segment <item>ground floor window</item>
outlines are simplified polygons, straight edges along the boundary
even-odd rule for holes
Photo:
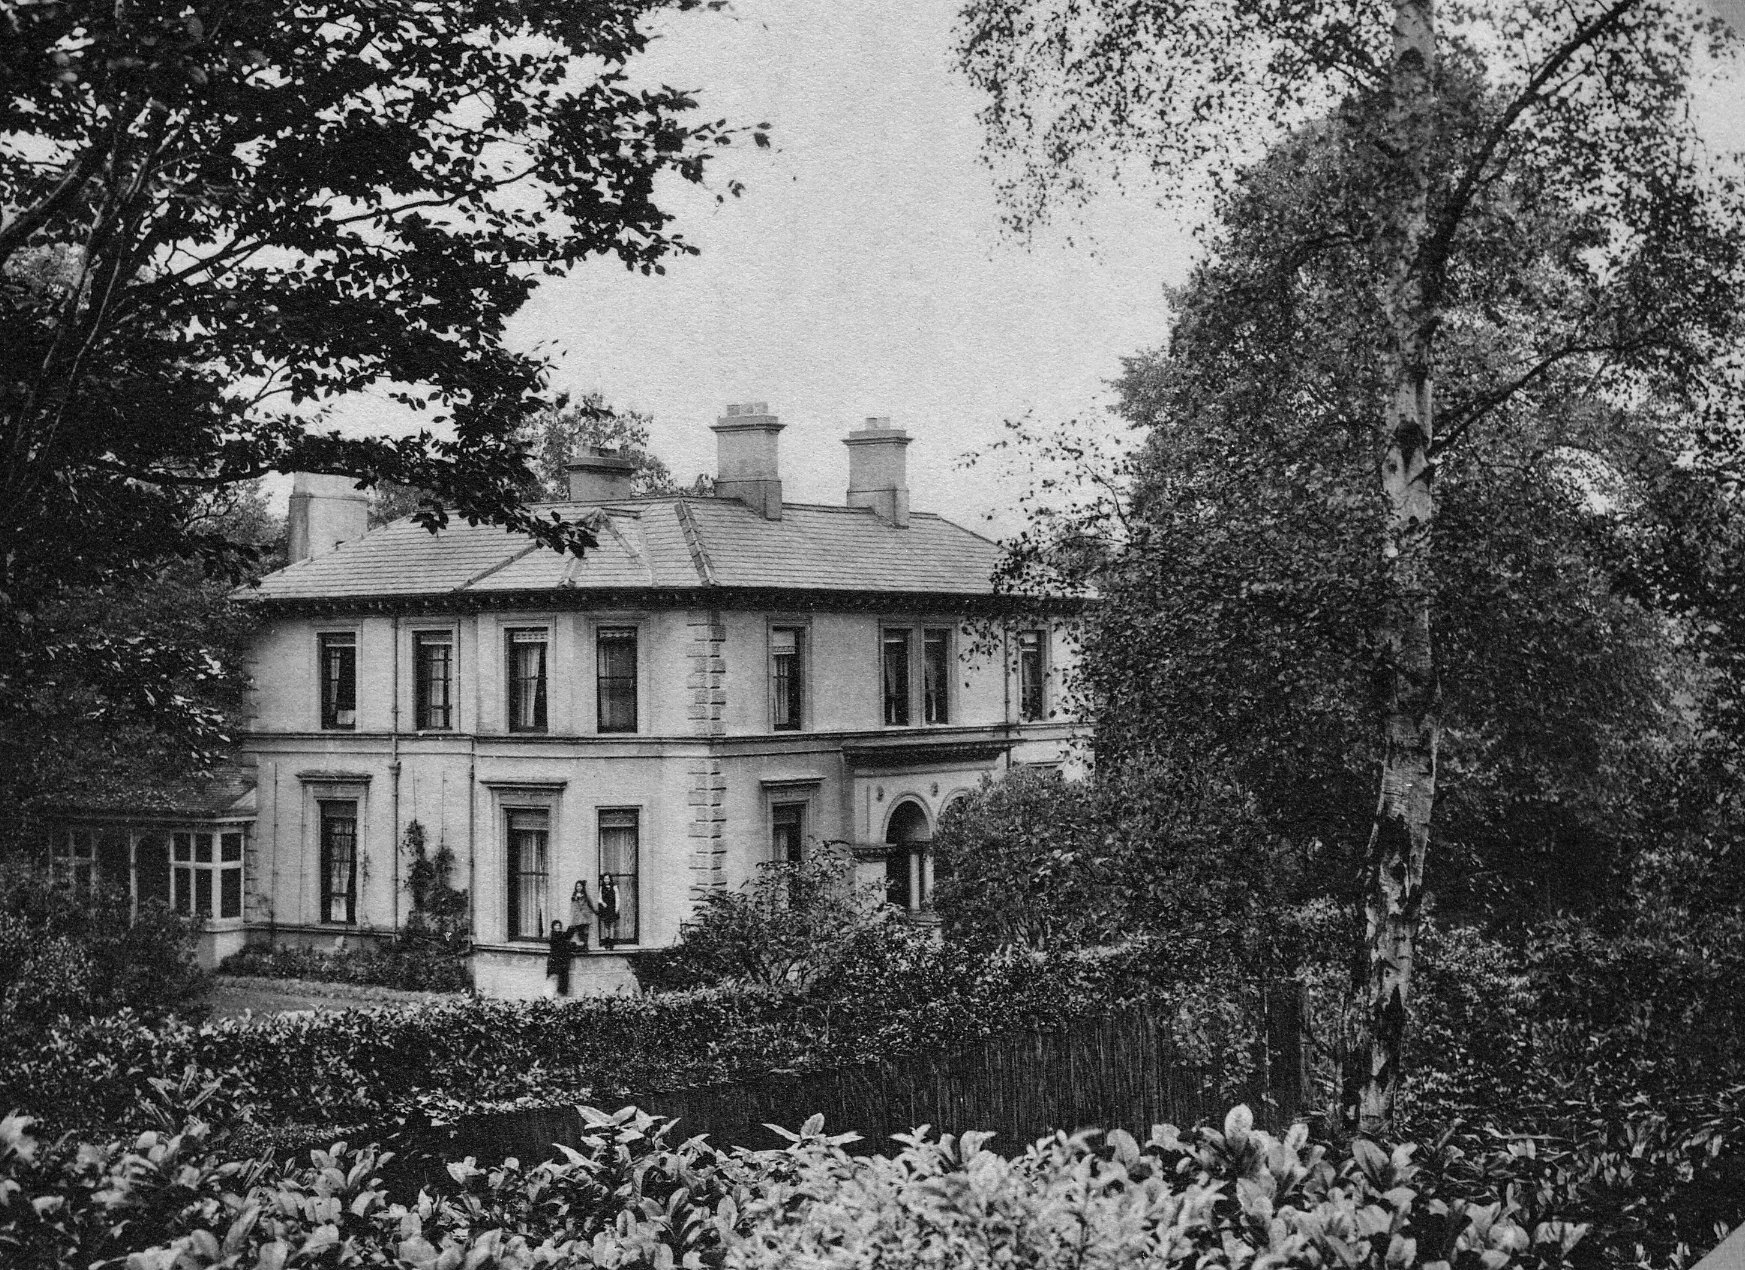
[[[548,934],[548,873],[550,814],[547,810],[516,810],[508,813],[507,893],[508,897],[507,927],[511,938],[536,940]]]
[[[172,835],[171,871],[173,906],[178,913],[197,917],[240,918],[242,914],[242,832],[236,830],[221,832],[177,832]]]
[[[56,880],[69,884],[77,893],[90,894],[94,890],[96,879],[96,829],[73,828],[57,834],[51,840],[50,864],[51,874]]]
[[[639,812],[634,809],[602,809],[599,814],[600,894],[603,906],[616,911],[610,922],[602,916],[600,931],[602,944],[633,944],[639,942]]]
[[[324,801],[319,802],[321,917],[322,922],[354,924],[356,920],[357,842],[357,805],[354,800]]]
[[[72,825],[53,830],[47,842],[51,874],[83,894],[92,894],[100,887],[126,898],[132,916],[156,902],[192,918],[241,920],[245,901],[243,880],[245,825],[235,824],[139,829],[118,825]]]
[[[801,865],[804,856],[803,839],[805,803],[780,803],[774,805],[771,812],[772,834],[772,857],[775,862],[793,865]]]

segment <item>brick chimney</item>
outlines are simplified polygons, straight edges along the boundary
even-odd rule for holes
[[[911,439],[903,430],[892,428],[889,417],[868,417],[863,429],[850,432],[844,443],[849,447],[850,469],[847,504],[852,507],[870,507],[883,519],[897,527],[907,527],[910,520],[905,451]]]
[[[594,446],[583,458],[565,465],[569,483],[569,500],[576,502],[607,502],[631,498],[634,473],[634,462],[615,451]]]
[[[768,411],[766,402],[726,405],[726,413],[712,428],[718,440],[718,462],[715,492],[718,497],[738,499],[768,520],[780,520],[782,515],[782,491],[778,459],[778,434],[784,425]]]
[[[288,557],[292,563],[331,551],[341,543],[362,537],[368,528],[368,497],[350,476],[321,473],[297,472],[292,474],[293,482],[288,519]]]

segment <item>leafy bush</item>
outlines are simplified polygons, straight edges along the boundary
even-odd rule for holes
[[[1142,1144],[1123,1132],[1044,1137],[1009,1161],[984,1149],[985,1134],[930,1140],[923,1131],[901,1137],[892,1157],[852,1158],[841,1149],[854,1135],[827,1135],[814,1117],[778,1152],[717,1151],[700,1137],[674,1143],[673,1126],[629,1107],[612,1114],[583,1108],[593,1130],[559,1162],[486,1168],[452,1162],[429,1190],[395,1203],[381,1177],[389,1156],[338,1142],[299,1161],[229,1162],[224,1141],[186,1111],[210,1090],[159,1091],[153,1110],[162,1122],[126,1143],[45,1142],[18,1116],[0,1121],[0,1254],[20,1265],[127,1264],[140,1270],[293,1264],[542,1267],[852,1266],[1213,1267],[1338,1267],[1368,1270],[1544,1270],[1596,1261],[1627,1265],[1558,1211],[1537,1182],[1541,1160],[1520,1143],[1501,1143],[1465,1169],[1419,1163],[1411,1145],[1389,1151],[1360,1140],[1347,1155],[1310,1143],[1301,1125],[1280,1139],[1255,1130],[1245,1107],[1192,1136],[1162,1125]]]
[[[18,1045],[59,1018],[90,1018],[126,1008],[148,1018],[200,1012],[206,978],[195,963],[193,924],[158,903],[145,903],[133,917],[127,896],[113,889],[77,890],[33,864],[10,859],[0,879],[0,1044]]]
[[[943,817],[933,844],[939,881],[934,898],[948,939],[977,948],[1069,948],[1114,943],[1142,935],[1168,943],[1173,965],[1220,969],[1263,963],[1288,978],[1300,959],[1288,918],[1297,889],[1300,862],[1261,822],[1230,782],[1183,768],[1131,765],[1100,772],[1093,781],[1068,781],[1057,773],[1018,769],[957,802]]]
[[[682,926],[680,942],[671,948],[641,955],[632,963],[640,985],[650,990],[674,990],[736,982],[805,990],[830,977],[849,961],[876,954],[880,946],[902,938],[903,931],[878,884],[856,884],[853,859],[821,854],[798,864],[780,862],[761,865],[755,877],[736,892],[712,891],[701,899],[692,918]]]
[[[380,986],[412,991],[456,992],[471,988],[470,972],[464,955],[452,954],[423,942],[400,938],[355,949],[332,952],[284,945],[247,947],[224,959],[219,968],[222,973]]]

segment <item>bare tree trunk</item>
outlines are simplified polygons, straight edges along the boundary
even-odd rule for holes
[[[1401,1073],[1408,1001],[1435,790],[1439,689],[1431,644],[1433,466],[1428,455],[1433,436],[1431,356],[1435,317],[1421,270],[1421,247],[1428,231],[1428,144],[1436,47],[1433,0],[1396,0],[1389,133],[1400,178],[1395,197],[1385,309],[1389,339],[1388,447],[1380,469],[1388,516],[1383,538],[1385,609],[1378,640],[1385,694],[1380,790],[1368,848],[1365,903],[1367,1064],[1357,1088],[1358,1132],[1377,1138],[1391,1133]]]

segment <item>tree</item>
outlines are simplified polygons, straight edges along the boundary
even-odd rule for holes
[[[991,100],[983,113],[1010,223],[1022,231],[1089,195],[1098,177],[1133,161],[1178,181],[1200,170],[1222,187],[1255,136],[1325,119],[1354,177],[1325,217],[1304,217],[1271,246],[1282,273],[1336,253],[1356,284],[1354,301],[1375,317],[1364,351],[1379,372],[1351,424],[1378,442],[1370,649],[1380,700],[1370,717],[1379,781],[1365,847],[1368,1054],[1353,1116],[1365,1134],[1388,1131],[1400,1077],[1411,975],[1437,784],[1443,687],[1431,628],[1439,581],[1434,545],[1436,475],[1476,432],[1508,429],[1511,402],[1575,363],[1591,367],[1586,394],[1617,403],[1646,390],[1724,427],[1738,387],[1724,369],[1740,284],[1737,185],[1710,169],[1685,107],[1697,47],[1726,45],[1725,27],[1658,0],[1464,7],[1441,14],[1432,0],[1312,5],[973,0],[965,7],[961,59]],[[1551,340],[1524,339],[1482,364],[1488,373],[1434,419],[1461,260],[1510,223],[1505,194],[1564,211],[1571,248],[1562,272],[1584,301]],[[1505,288],[1491,299],[1498,328],[1519,331],[1515,295]]]
[[[569,496],[567,465],[593,450],[610,451],[633,463],[632,495],[670,494],[684,492],[706,493],[712,491],[712,479],[701,474],[682,492],[664,462],[648,449],[652,417],[640,412],[614,409],[597,390],[573,402],[566,395],[538,410],[521,424],[518,432],[530,453],[531,476],[522,488],[522,497],[531,502],[568,500]],[[429,495],[423,490],[387,482],[376,489],[370,512],[372,524],[384,524],[414,512]]]
[[[430,490],[414,515],[432,530],[453,514],[514,527],[553,547],[579,552],[591,543],[585,528],[521,508],[527,459],[514,425],[538,405],[544,364],[505,344],[504,324],[543,278],[602,254],[647,273],[686,245],[655,198],[659,179],[703,180],[707,156],[733,132],[697,118],[687,92],[633,85],[626,68],[647,44],[646,20],[658,9],[695,9],[698,0],[458,0],[321,0],[314,4],[59,0],[7,9],[0,58],[0,328],[0,682],[15,690],[46,672],[60,648],[34,618],[70,588],[130,584],[175,558],[202,558],[210,570],[245,576],[251,551],[198,523],[200,496],[274,471],[321,470]],[[321,426],[321,404],[374,383],[450,431],[351,439]],[[175,698],[159,674],[163,710]]]
[[[30,675],[0,680],[0,825],[23,830],[22,820],[49,804],[126,811],[187,805],[220,766],[245,711],[253,617],[233,598],[234,574],[209,571],[201,560],[170,556],[92,584],[64,586],[29,615],[35,652]],[[259,490],[248,483],[204,495],[193,509],[200,531],[234,544],[263,571],[283,564],[284,523],[269,514]]]

